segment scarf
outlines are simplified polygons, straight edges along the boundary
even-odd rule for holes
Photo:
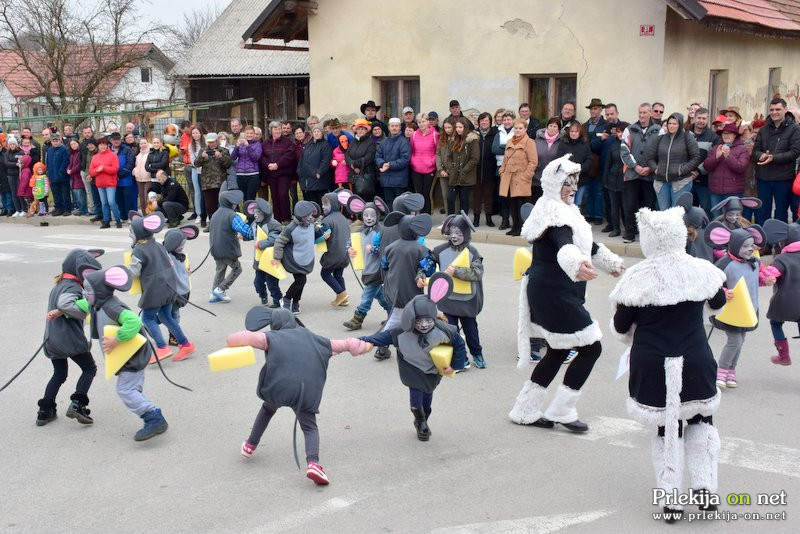
[[[547,142],[548,146],[548,148],[551,148],[556,139],[558,139],[559,136],[559,132],[552,136],[552,137],[548,135],[546,131],[545,130],[544,136]]]
[[[511,140],[512,144],[516,145],[517,144],[523,139],[524,135],[519,135],[521,136],[512,136]]]

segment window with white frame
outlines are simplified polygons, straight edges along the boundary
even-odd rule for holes
[[[144,83],[151,83],[152,81],[152,68],[148,67],[141,67],[140,70],[141,78],[141,82]]]

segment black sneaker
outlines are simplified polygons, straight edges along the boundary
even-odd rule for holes
[[[611,230],[613,231],[609,233],[609,237],[619,237],[621,234],[622,233],[618,230]]]
[[[122,227],[122,223],[121,221],[117,221],[115,226],[116,226],[117,229],[121,229]]]
[[[623,236],[623,242],[626,243],[631,243],[635,241],[635,236],[628,234],[627,234]]]
[[[62,211],[60,210],[55,210],[50,213],[51,216],[60,216],[62,215]]]
[[[90,217],[90,222],[97,222],[102,221],[103,217],[100,215],[96,215],[91,218]]]
[[[197,213],[193,213],[189,216],[188,220],[192,221],[193,220],[197,219],[198,216]]]
[[[603,228],[602,228],[601,232],[606,233],[613,231],[613,227],[611,225],[607,225]]]
[[[261,304],[264,306],[268,306],[269,302],[269,299],[266,297],[261,297]]]
[[[110,222],[103,222],[100,227],[102,229],[106,229],[110,228]]]
[[[269,308],[276,309],[281,307],[281,304],[280,300],[273,299],[271,305],[270,303]]]
[[[299,302],[293,300],[292,303],[291,307],[291,311],[294,315],[298,315],[301,313],[300,310]]]

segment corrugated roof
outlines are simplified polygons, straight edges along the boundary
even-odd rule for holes
[[[707,16],[732,20],[743,23],[752,24],[783,31],[800,31],[800,0],[699,0],[700,4],[708,10]]]
[[[107,63],[99,64],[94,56],[98,49],[100,57],[106,57],[114,51],[113,45],[100,45],[95,49],[88,45],[72,45],[69,50],[69,54],[64,66],[65,87],[67,94],[80,93],[84,91],[87,73],[99,71]],[[0,55],[0,78],[16,98],[30,98],[44,94],[43,86],[36,77],[25,67],[22,56],[15,50],[1,50]],[[156,53],[167,63],[165,68],[169,68],[170,61],[153,43],[119,44],[119,54],[124,58],[144,57],[151,53]],[[27,51],[25,57],[36,67],[40,69],[40,76],[46,80],[54,77],[47,70],[47,59],[45,51]],[[96,93],[108,93],[131,68],[122,68],[106,76],[96,89]],[[54,80],[49,89],[50,94],[59,94]]]
[[[234,0],[208,29],[200,37],[184,59],[173,68],[171,75],[179,77],[226,76],[262,76],[309,75],[309,57],[307,51],[244,49],[241,36],[269,4],[270,0]],[[280,46],[308,47],[307,41],[293,41],[288,43],[278,40],[269,40],[258,43]]]

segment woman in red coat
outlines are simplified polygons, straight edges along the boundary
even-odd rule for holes
[[[101,198],[103,219],[101,228],[110,228],[110,212],[113,212],[117,229],[122,227],[119,209],[116,203],[116,197],[117,175],[119,168],[118,156],[108,149],[108,140],[102,137],[98,142],[98,153],[94,155],[91,161],[89,172],[95,182]]]

